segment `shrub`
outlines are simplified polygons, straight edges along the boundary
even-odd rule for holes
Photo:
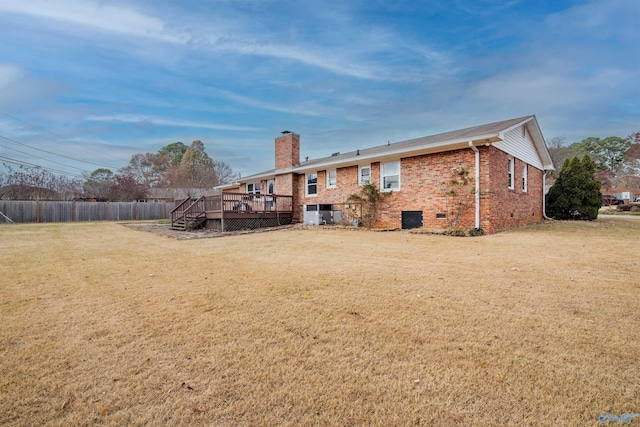
[[[601,183],[594,178],[595,166],[589,156],[585,155],[581,160],[576,157],[571,160],[566,159],[558,177],[546,197],[547,214],[553,218],[560,219],[593,220],[597,219],[598,211],[602,204],[602,195],[600,191]]]
[[[467,235],[462,228],[462,222],[463,216],[471,207],[475,199],[476,187],[468,169],[463,167],[459,168],[455,167],[451,169],[451,178],[442,183],[442,193],[445,199],[446,205],[446,229],[448,234],[455,235]]]
[[[369,229],[376,223],[378,211],[382,208],[382,204],[386,198],[390,197],[392,193],[388,192],[380,192],[376,186],[372,182],[367,182],[362,186],[361,191],[348,197],[347,201],[350,203],[357,203],[361,205],[361,216],[357,221]]]

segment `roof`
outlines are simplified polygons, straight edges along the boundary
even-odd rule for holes
[[[214,193],[214,190],[210,188],[192,188],[158,187],[154,187],[147,190],[147,199],[184,199],[188,197],[199,197],[203,195],[209,195]]]
[[[374,161],[381,161],[415,156],[425,154],[468,148],[470,144],[477,146],[503,141],[506,132],[522,125],[526,125],[545,170],[553,170],[553,164],[535,116],[531,115],[462,129],[429,136],[372,147],[301,162],[298,166],[289,169],[281,170],[272,169],[244,177],[239,182],[245,182],[272,177],[284,173],[305,173],[328,168],[347,167]]]

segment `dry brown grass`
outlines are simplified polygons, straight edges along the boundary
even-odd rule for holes
[[[617,217],[592,222],[550,223],[480,238],[457,238],[396,232],[386,233],[299,229],[221,238],[180,241],[110,223],[0,226],[0,425],[212,425],[223,426],[290,425],[599,425],[598,416],[603,410],[615,414],[640,412],[640,267],[639,262],[640,219]]]

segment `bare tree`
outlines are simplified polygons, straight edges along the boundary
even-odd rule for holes
[[[159,187],[164,186],[166,178],[164,173],[170,165],[171,161],[169,157],[157,154],[150,153],[140,154],[133,155],[128,165],[123,168],[121,168],[119,172],[125,175],[129,175],[134,177],[136,181],[148,187]]]
[[[0,186],[2,190],[0,194],[0,198],[7,198],[25,200],[69,200],[81,193],[82,181],[70,178],[60,175],[56,175],[46,170],[39,167],[28,167],[22,166],[15,168],[5,164],[6,172],[0,174]]]
[[[114,174],[110,169],[100,168],[95,170],[87,177],[83,186],[84,196],[86,198],[90,198],[98,200],[109,200],[111,197],[111,188],[114,183]]]
[[[219,160],[214,160],[214,170],[216,178],[216,183],[213,185],[218,185],[230,183],[233,181],[236,176],[232,169],[230,165],[223,161]]]

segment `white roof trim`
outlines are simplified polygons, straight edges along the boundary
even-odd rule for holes
[[[512,130],[517,128],[529,122],[529,121],[533,120],[534,117],[532,115],[521,122],[514,125],[500,132],[501,134],[505,134],[511,131]]]
[[[358,155],[354,154],[338,161],[330,161],[319,163],[314,163],[307,166],[303,164],[290,169],[278,171],[278,173],[302,173],[306,171],[319,170],[323,170],[330,166],[337,167],[347,167],[362,164],[372,160],[375,162],[393,159],[398,159],[437,152],[448,151],[463,148],[468,148],[469,141],[474,141],[480,145],[484,144],[486,140],[496,139],[499,138],[498,133],[493,133],[474,137],[473,139],[463,138],[435,143],[394,150],[382,153],[364,154]]]
[[[384,146],[366,148],[363,150],[378,149],[374,152],[369,154],[355,154],[362,150],[359,150],[343,154],[337,160],[329,157],[322,161],[317,163],[313,160],[309,162],[304,162],[292,168],[265,171],[239,179],[235,182],[246,183],[258,180],[275,178],[276,176],[291,173],[297,173],[301,174],[329,169],[361,165],[366,163],[387,161],[433,153],[468,148],[470,142],[476,145],[503,141],[506,133],[525,124],[532,135],[532,139],[545,170],[554,170],[551,159],[535,116],[531,115],[505,129],[500,129],[500,131],[477,135],[466,135],[460,138],[437,142],[432,142],[420,144],[420,140],[427,139],[434,136],[427,136],[394,143],[399,144],[417,141],[417,145],[393,149],[384,152]],[[237,186],[229,184],[215,188],[227,188]],[[534,125],[527,125],[530,121]]]

